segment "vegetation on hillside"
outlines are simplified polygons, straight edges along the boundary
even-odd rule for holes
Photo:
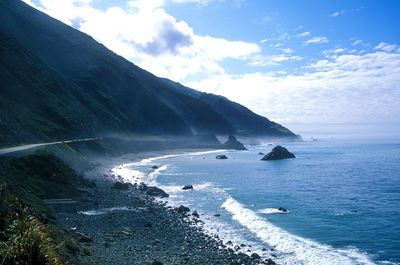
[[[78,195],[77,186],[87,184],[83,178],[78,175],[55,156],[48,154],[36,154],[18,158],[12,157],[0,157],[0,264],[61,264],[80,263],[69,249],[75,249],[76,245],[68,232],[53,225],[53,219],[50,209],[43,204],[42,199],[74,197]]]

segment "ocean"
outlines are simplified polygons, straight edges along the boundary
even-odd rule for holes
[[[238,245],[241,252],[257,252],[264,258],[270,257],[280,264],[400,264],[400,141],[379,142],[326,140],[322,141],[287,143],[281,144],[296,155],[295,159],[276,161],[260,161],[262,156],[258,152],[267,153],[278,143],[248,146],[249,151],[232,151],[220,150],[204,152],[192,152],[172,154],[167,156],[149,158],[114,168],[114,172],[130,182],[143,182],[161,187],[171,196],[166,200],[170,206],[185,205],[198,212],[205,224],[201,224],[208,233],[216,234],[232,247]],[[214,159],[219,154],[225,154],[230,159],[224,160]],[[193,185],[193,191],[181,189],[185,185]],[[287,214],[277,210],[279,206],[288,209]],[[152,169],[155,164],[158,168]]]

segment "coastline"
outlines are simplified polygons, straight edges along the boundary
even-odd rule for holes
[[[87,177],[96,182],[96,188],[88,192],[88,196],[78,204],[79,212],[59,214],[57,218],[58,224],[71,231],[78,231],[88,237],[77,236],[76,240],[81,241],[84,246],[78,251],[83,264],[276,264],[270,259],[261,259],[257,253],[250,252],[244,254],[234,250],[240,249],[228,242],[223,242],[217,235],[213,236],[206,233],[198,224],[202,222],[195,209],[189,209],[184,207],[178,208],[167,206],[165,202],[145,193],[142,186],[132,185],[126,190],[112,189],[113,184],[119,179],[112,173],[111,168],[121,164],[133,163],[146,159],[174,154],[179,154],[214,151],[219,152],[213,149],[180,149],[174,150],[167,150],[128,154],[104,163],[87,173]]]

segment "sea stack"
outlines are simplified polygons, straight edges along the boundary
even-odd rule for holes
[[[271,152],[264,156],[261,160],[265,161],[272,160],[280,160],[284,159],[295,158],[295,155],[287,150],[286,148],[279,145],[275,147],[274,147]]]
[[[232,134],[230,135],[229,136],[227,142],[226,142],[222,144],[222,148],[227,149],[243,150],[247,150],[241,142],[239,142]]]

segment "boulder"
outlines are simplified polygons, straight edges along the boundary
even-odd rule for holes
[[[278,210],[282,212],[286,212],[284,213],[288,212],[287,209],[283,208],[284,207],[279,207]]]
[[[217,154],[216,159],[227,159],[229,158],[225,155],[218,155]]]
[[[265,161],[268,160],[279,160],[284,159],[295,158],[295,155],[287,150],[286,148],[279,145],[275,147],[274,147],[271,152],[264,156],[261,160]]]
[[[159,188],[153,186],[149,186],[146,192],[147,195],[158,197],[165,198],[165,197],[169,197],[169,196],[166,192]]]
[[[198,215],[197,211],[194,211],[192,214],[193,216],[199,218],[199,213]]]
[[[169,196],[166,192],[159,188],[154,186],[148,186],[142,183],[138,186],[138,190],[139,190],[146,194],[147,195],[151,196],[164,198]]]
[[[227,149],[243,150],[247,150],[242,143],[239,142],[233,135],[229,135],[227,142],[226,142],[222,144],[222,148]]]
[[[252,259],[261,259],[259,255],[256,253],[252,253],[251,256]]]
[[[185,213],[190,212],[190,208],[189,208],[185,206],[181,205],[181,206],[177,208],[178,213]]]
[[[155,165],[150,168],[152,169],[158,169],[159,167]]]
[[[264,153],[262,152],[257,153],[260,155],[264,155]]]
[[[193,186],[191,185],[186,185],[181,189],[186,190],[193,190]]]

